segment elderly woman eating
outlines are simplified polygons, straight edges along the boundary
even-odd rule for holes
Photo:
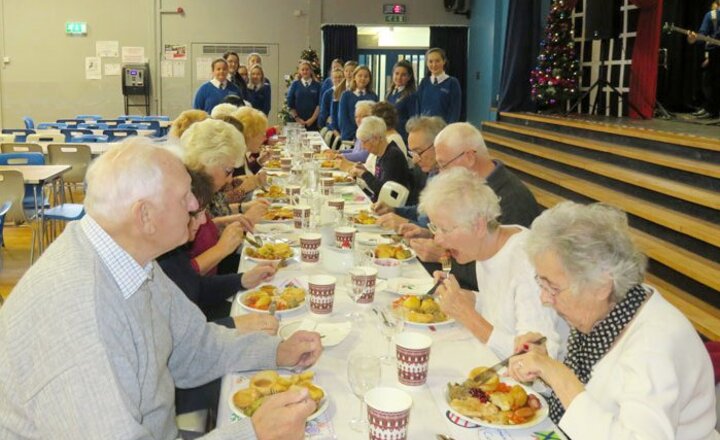
[[[478,292],[461,289],[455,277],[450,275],[436,291],[442,311],[462,324],[499,357],[504,358],[513,353],[515,337],[528,332],[534,332],[546,337],[552,354],[557,353],[567,333],[567,327],[550,308],[542,306],[539,296],[539,288],[534,279],[535,273],[524,249],[529,230],[519,225],[500,225],[497,220],[501,213],[498,198],[479,176],[462,167],[441,173],[430,181],[421,195],[419,209],[428,215],[435,242],[447,250],[460,264],[475,261]],[[442,272],[435,272],[437,278],[442,276]]]
[[[568,342],[568,353],[563,362],[550,358],[542,347],[532,346],[529,352],[512,358],[508,367],[512,376],[522,382],[540,378],[554,390],[549,400],[551,418],[573,439],[675,439],[692,440],[720,438],[715,431],[715,391],[710,358],[695,330],[683,314],[670,304],[651,286],[643,284],[646,258],[634,247],[625,214],[613,208],[598,204],[585,206],[566,201],[545,212],[534,221],[526,245],[530,258],[535,268],[543,302],[552,306],[572,327]],[[536,336],[527,334],[519,343]]]

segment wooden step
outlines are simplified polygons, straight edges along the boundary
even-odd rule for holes
[[[568,115],[564,117],[557,117],[543,116],[527,113],[500,113],[502,119],[510,118],[564,126],[567,127],[625,136],[678,145],[693,148],[720,152],[720,140],[711,138],[651,129],[647,129],[618,124],[611,124],[593,121],[574,119],[572,115]]]
[[[638,244],[649,257],[698,282],[720,291],[720,263],[714,262],[674,245],[652,237],[635,229],[634,235]],[[589,183],[565,174],[550,170],[507,154],[497,151],[493,151],[492,155],[505,163],[509,167],[560,186],[582,195],[610,204],[624,210],[622,205],[594,197],[582,188],[588,188]],[[545,191],[531,185],[527,185],[533,190]]]
[[[720,310],[652,274],[646,273],[646,281],[657,288],[666,299],[685,314],[699,332],[711,340],[720,340]],[[565,200],[564,198],[534,185],[528,184],[540,205],[546,207],[551,207]],[[631,233],[640,249],[647,254],[647,250],[644,246],[645,242],[641,237],[638,241],[638,231],[631,228]]]
[[[612,165],[548,148],[486,132],[483,136],[486,141],[493,142],[515,150],[530,154],[559,163],[591,172],[595,174],[643,188],[713,209],[720,210],[720,193],[669,180],[639,172],[629,170],[620,166]]]
[[[483,127],[490,127],[500,130],[512,132],[543,139],[576,147],[610,154],[692,173],[715,178],[720,178],[720,166],[706,162],[683,158],[678,156],[660,153],[640,148],[630,147],[579,137],[551,131],[532,128],[515,124],[488,121],[483,123]]]

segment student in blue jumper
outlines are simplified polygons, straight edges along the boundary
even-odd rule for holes
[[[322,82],[320,95],[323,96],[325,92],[331,88],[335,85],[332,79],[332,73],[337,69],[343,70],[343,62],[340,58],[332,59],[330,70],[330,74],[327,75],[326,79]]]
[[[407,145],[408,134],[405,127],[408,120],[417,114],[417,104],[416,83],[412,64],[406,60],[400,60],[394,65],[392,78],[393,82],[391,88],[386,97],[386,101],[395,106],[397,111],[398,121],[395,128]]]
[[[251,103],[252,107],[261,111],[267,116],[269,114],[271,106],[271,86],[264,81],[265,79],[264,71],[261,65],[257,64],[250,68],[249,73],[249,81],[247,89],[247,100]]]
[[[247,63],[246,65],[250,68],[255,65],[262,65],[262,58],[260,54],[256,53],[250,53],[247,57]],[[263,81],[264,79],[265,84],[270,85],[270,80],[266,77],[264,77]]]
[[[326,126],[330,129],[332,121],[337,120],[337,105],[332,106],[336,89],[344,80],[344,75],[342,69],[335,69],[332,73],[329,79],[332,81],[332,87],[328,89],[323,93],[321,94],[320,111],[319,115],[318,128],[322,128]],[[334,113],[330,112],[334,109]]]
[[[220,58],[212,62],[213,79],[200,86],[196,93],[193,105],[193,108],[203,110],[209,114],[216,105],[222,103],[226,96],[231,95],[241,96],[242,93],[238,87],[227,80],[228,72],[228,64],[224,59]]]
[[[421,82],[417,91],[418,101],[418,114],[424,116],[441,116],[448,124],[458,122],[461,110],[461,91],[459,81],[455,78],[445,73],[445,67],[447,60],[444,50],[439,48],[431,48],[426,53],[426,63],[431,75],[425,77]]]
[[[354,117],[355,106],[358,101],[367,100],[378,102],[378,96],[372,91],[372,74],[367,66],[360,65],[353,71],[353,78],[349,89],[342,94],[339,101],[338,122],[342,140],[353,140],[357,129]]]
[[[240,66],[239,57],[237,53],[232,51],[228,51],[223,54],[223,59],[225,59],[228,65],[228,73],[227,80],[235,85],[239,88],[241,92],[240,97],[245,101],[247,93],[247,88],[246,81],[239,75],[238,70]]]
[[[357,68],[358,64],[355,60],[349,60],[343,65],[344,80],[335,89],[331,106],[330,113],[334,118],[329,127],[335,132],[336,136],[340,136],[340,129],[338,113],[339,111],[339,101],[342,95],[345,91],[350,89],[355,68]]]
[[[314,80],[312,66],[309,61],[301,60],[298,67],[298,72],[301,77],[297,80],[293,81],[287,94],[287,104],[291,114],[294,118],[295,122],[302,124],[309,130],[317,130],[316,122],[319,115],[320,87],[320,83]]]

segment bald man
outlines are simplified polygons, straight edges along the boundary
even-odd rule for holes
[[[189,213],[198,209],[198,203],[190,189],[190,177],[179,159],[144,138],[132,138],[110,149],[92,164],[87,173],[86,217],[71,224],[19,281],[0,314],[0,438],[107,439],[175,439],[179,436],[175,421],[174,389],[199,386],[232,371],[295,366],[303,368],[313,364],[321,353],[319,334],[307,332],[281,343],[279,338],[257,332],[243,336],[230,329],[207,323],[201,311],[168,279],[153,259],[187,241]],[[305,420],[317,407],[304,392],[289,392],[273,396],[252,417],[214,431],[211,438],[268,439],[303,439]]]

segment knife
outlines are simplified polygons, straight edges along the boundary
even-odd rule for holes
[[[502,360],[474,377],[473,380],[477,385],[483,384],[489,380],[492,376],[497,374],[499,370],[507,366],[511,358],[517,355],[522,354],[527,352],[527,350],[523,350]],[[533,342],[529,342],[530,344],[537,345],[544,343],[546,341],[546,337],[543,337]]]

